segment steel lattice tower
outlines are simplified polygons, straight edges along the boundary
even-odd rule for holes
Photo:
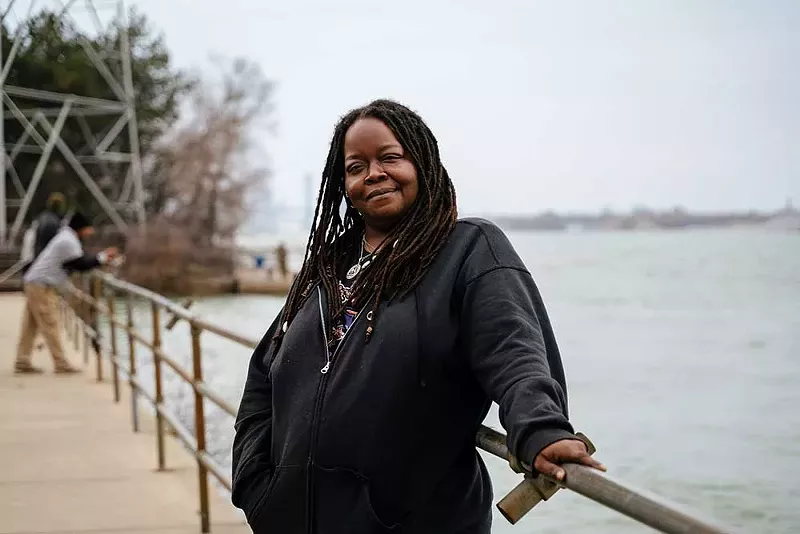
[[[144,219],[144,196],[139,141],[131,63],[131,54],[124,0],[58,0],[46,2],[5,0],[0,10],[3,19],[24,10],[27,14],[17,19],[11,50],[0,50],[0,149],[0,249],[13,246],[18,240],[34,194],[48,165],[53,151],[57,150],[116,227],[122,231],[131,223],[142,223]],[[88,60],[108,85],[116,98],[108,100],[42,90],[34,87],[21,87],[5,84],[20,46],[25,23],[39,6],[51,8],[59,17],[66,17],[74,23],[76,10],[90,17],[99,34],[103,31],[102,13],[110,8],[114,10],[113,20],[120,26],[119,41],[107,49],[99,49],[83,36],[78,38]],[[61,136],[66,120],[75,121],[82,132],[85,146],[74,151]],[[40,154],[38,163],[27,181],[18,174],[15,161],[21,152]],[[102,181],[123,174],[107,171],[110,165],[122,165],[126,167],[123,187],[117,189],[120,193],[112,196]],[[18,121],[24,129],[23,135],[12,145],[7,145],[5,139],[5,121]],[[86,118],[108,116],[110,126],[101,131],[93,131]],[[108,150],[123,136],[127,136],[128,153]],[[108,58],[118,59],[122,73],[115,74],[109,66]],[[20,107],[17,103],[20,99],[37,104]],[[90,163],[98,169],[93,175],[84,165]],[[16,211],[13,220],[8,220],[11,211]]]

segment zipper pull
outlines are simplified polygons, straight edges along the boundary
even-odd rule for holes
[[[329,359],[326,363],[326,365],[319,371],[323,374],[327,374],[329,370],[331,363],[331,362]]]

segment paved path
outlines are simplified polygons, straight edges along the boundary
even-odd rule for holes
[[[77,376],[56,376],[51,373],[52,363],[46,349],[35,354],[33,362],[49,371],[43,376],[14,376],[12,371],[23,302],[21,294],[0,294],[0,534],[80,533],[107,534],[195,534],[200,533],[196,462],[173,438],[167,438],[166,454],[168,471],[156,472],[156,443],[153,420],[142,409],[140,433],[132,433],[129,399],[124,395],[119,405],[113,402],[113,390],[109,382],[96,383],[92,368]],[[226,496],[220,495],[212,484],[212,534],[237,534],[251,532]],[[82,357],[73,351],[69,356],[73,364],[82,364]],[[72,348],[65,338],[65,347]]]

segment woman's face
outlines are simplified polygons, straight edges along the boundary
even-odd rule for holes
[[[418,196],[418,180],[416,168],[404,149],[391,130],[379,119],[368,117],[357,120],[345,133],[344,144],[345,190],[354,208],[360,212],[369,230],[381,233],[388,233],[399,222],[412,206]]]

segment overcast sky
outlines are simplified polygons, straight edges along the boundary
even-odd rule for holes
[[[263,140],[275,172],[273,188],[279,202],[297,205],[303,203],[303,176],[311,172],[317,180],[336,119],[349,109],[381,96],[397,99],[420,112],[439,139],[445,163],[455,181],[462,213],[528,212],[545,209],[628,208],[638,203],[665,208],[679,203],[693,209],[774,208],[791,196],[800,205],[800,0],[711,0],[655,1],[408,0],[392,3],[370,0],[271,0],[132,0],[164,34],[177,66],[189,68],[206,65],[210,54],[251,57],[278,85],[276,100],[279,127],[276,138]]]

